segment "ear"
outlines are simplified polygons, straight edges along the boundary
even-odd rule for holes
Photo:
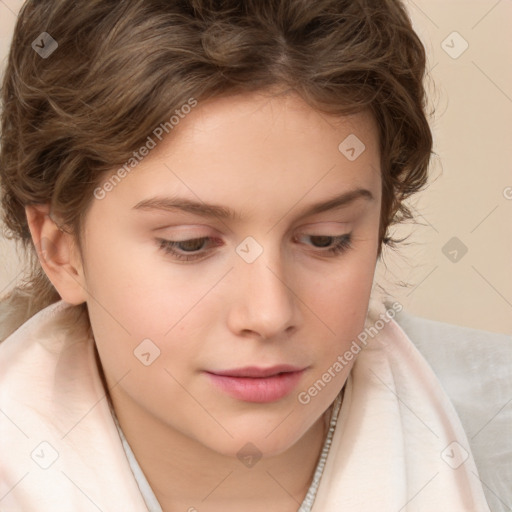
[[[42,268],[63,300],[71,304],[76,305],[83,303],[87,300],[86,284],[81,256],[72,235],[65,232],[50,218],[50,205],[32,205],[25,208],[29,228]]]

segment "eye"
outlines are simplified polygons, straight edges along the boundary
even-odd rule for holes
[[[157,239],[160,248],[165,253],[172,256],[173,258],[184,261],[190,261],[200,259],[206,256],[209,249],[219,246],[221,242],[210,237],[203,237],[178,241],[162,239]]]
[[[351,233],[337,236],[319,235],[309,235],[303,234],[295,239],[301,241],[307,238],[315,249],[319,249],[317,252],[321,254],[326,253],[329,255],[339,255],[345,252],[352,247],[351,241],[352,243]]]
[[[211,250],[218,246],[222,245],[222,241],[208,237],[201,237],[181,241],[162,239],[156,239],[160,249],[166,254],[179,261],[193,261],[205,258]],[[321,235],[309,235],[303,234],[294,238],[294,241],[312,246],[318,254],[333,256],[340,255],[352,247],[351,242],[351,233],[337,236]],[[309,241],[304,242],[305,239]]]

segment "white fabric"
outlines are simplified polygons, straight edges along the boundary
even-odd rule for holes
[[[392,511],[437,512],[447,511],[483,512],[489,510],[465,432],[448,397],[427,363],[395,321],[389,323],[360,354],[348,380],[335,438],[319,490],[314,512],[333,512],[342,510],[367,511],[375,510]],[[457,465],[466,456],[465,463]]]
[[[77,317],[73,309],[61,301],[37,314],[0,345],[0,511],[121,511],[126,512],[147,510],[129,465],[106,399],[95,358],[94,343],[84,317]],[[466,435],[453,406],[430,367],[396,322],[390,320],[360,353],[348,379],[338,424],[313,511],[318,512],[352,511],[481,512],[489,511]],[[462,455],[468,458],[454,470]]]
[[[0,511],[4,512],[71,512],[138,512],[147,510],[129,467],[114,423],[111,416],[95,360],[93,343],[82,319],[66,318],[65,311],[67,305],[61,301],[34,316],[0,345]],[[56,452],[59,456],[52,465],[44,469],[54,457]]]
[[[396,318],[398,323],[413,342],[432,368],[436,376],[449,396],[459,416],[469,440],[489,506],[493,512],[512,512],[512,336],[463,327],[414,316],[402,311]]]

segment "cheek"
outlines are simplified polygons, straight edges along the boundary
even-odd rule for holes
[[[329,391],[319,399],[326,404],[334,398],[336,390],[342,387],[356,358],[353,354],[349,354],[350,358],[343,358],[340,362],[339,357],[347,353],[364,329],[373,282],[374,264],[370,258],[366,261],[361,257],[356,256],[352,259],[346,259],[343,267],[332,273],[332,278],[324,281],[324,287],[318,286],[310,288],[311,310],[316,311],[321,323],[314,319],[308,329],[314,342],[311,351],[315,355],[314,378],[310,379],[309,385],[324,377],[329,379]],[[325,336],[317,336],[321,329]],[[331,369],[331,375],[324,374]]]
[[[109,237],[108,250],[104,250],[105,245],[102,241],[102,233],[99,229],[90,239],[86,259],[86,284],[90,299],[89,304],[103,317],[139,337],[161,335],[168,330],[179,317],[184,315],[194,300],[198,300],[202,291],[187,279],[187,274],[176,269],[172,272],[172,266],[158,250],[157,246],[148,240],[142,243],[138,241],[134,242],[125,236],[115,236],[115,230],[110,230],[113,235]]]
[[[129,370],[133,375],[144,371],[136,355],[140,352],[159,356],[152,368],[158,367],[164,360],[169,362],[168,352],[172,350],[172,360],[181,362],[175,366],[184,370],[194,351],[200,351],[196,341],[204,339],[208,327],[219,317],[218,310],[222,302],[206,296],[223,273],[214,271],[208,272],[200,279],[191,279],[191,273],[182,266],[171,264],[151,246],[141,247],[134,246],[128,247],[122,241],[111,240],[110,251],[103,251],[100,244],[91,243],[87,259],[89,269],[87,283],[89,295],[88,306],[93,332],[103,364],[112,374],[113,379],[119,379]]]
[[[376,263],[376,259],[370,255],[354,253],[350,256],[341,259],[339,265],[334,266],[320,279],[310,280],[304,293],[315,312],[334,330],[338,333],[341,329],[345,332],[363,328],[373,283]]]

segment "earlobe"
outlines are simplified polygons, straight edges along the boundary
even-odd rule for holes
[[[28,224],[41,266],[49,279],[63,300],[71,304],[77,305],[86,301],[87,297],[82,261],[79,252],[72,235],[64,231],[50,216],[50,205],[32,205],[25,208]]]

